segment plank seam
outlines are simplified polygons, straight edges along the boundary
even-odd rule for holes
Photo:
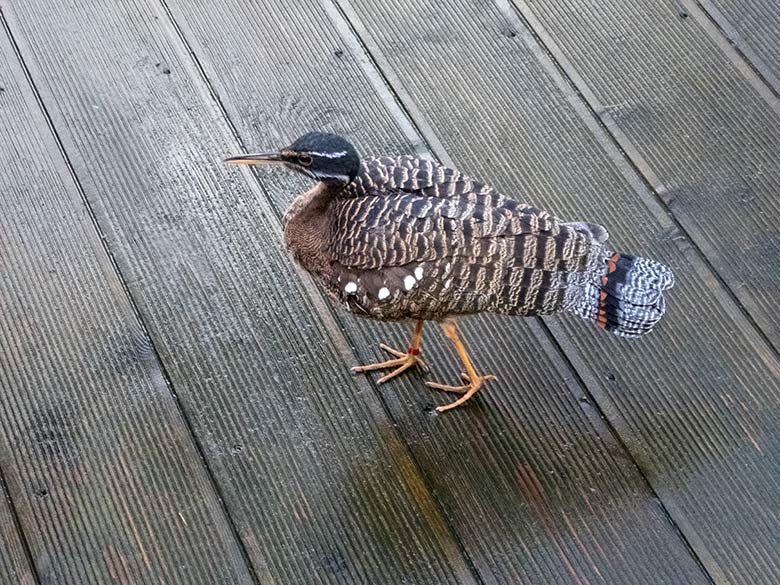
[[[23,529],[18,512],[17,508],[11,496],[6,479],[6,473],[0,465],[0,492],[8,504],[13,524],[18,534],[33,580],[36,585],[42,585],[42,580],[35,565],[29,542]],[[0,12],[0,20],[4,21],[1,11]]]
[[[670,509],[672,505],[652,483],[637,456],[644,458],[645,446],[632,440],[629,448],[630,432],[626,432],[627,438],[617,430],[617,425],[622,418],[612,406],[612,401],[592,371],[579,354],[560,325],[554,322],[546,323],[546,330],[551,337],[551,342],[564,353],[577,381],[587,390],[586,394],[604,418],[605,423],[613,434],[620,447],[628,453],[631,461],[646,484],[648,489],[658,502],[663,514],[678,536],[711,585],[729,585],[724,572],[702,544],[697,548],[693,546],[693,541],[702,542],[682,513],[676,514]],[[607,406],[611,416],[605,414]],[[707,564],[703,560],[702,556],[707,556]],[[683,524],[688,528],[685,532],[682,527]],[[717,580],[713,573],[717,573]],[[614,422],[613,417],[619,420]]]
[[[423,145],[415,149],[417,155],[430,157],[432,152],[447,153],[443,145],[433,129],[424,118],[422,113],[406,91],[398,77],[375,46],[369,47],[368,33],[351,7],[332,0],[321,0],[321,4],[335,26],[340,36],[348,43],[352,43],[352,49],[362,52],[370,63],[359,62],[358,64],[363,72],[373,84],[377,94],[407,139],[414,145]],[[451,161],[444,157],[439,157],[443,163],[453,166]]]
[[[607,415],[604,409],[604,402],[610,402],[605,393],[599,393],[602,398],[598,399],[589,390],[595,381],[595,376],[590,376],[590,384],[586,384],[583,378],[559,343],[548,322],[540,318],[533,318],[529,324],[532,334],[545,345],[549,344],[553,348],[543,347],[545,351],[560,373],[566,370],[572,373],[577,388],[583,390],[590,404],[595,405],[594,409],[583,409],[589,421],[605,443],[611,443],[626,454],[638,475],[647,486],[648,490],[654,497],[666,519],[673,528],[690,555],[710,582],[714,585],[714,581],[694,551],[651,484],[640,466]],[[394,102],[400,105],[402,113],[418,134],[409,138],[414,143],[421,140],[438,160],[450,166],[454,166],[452,159],[430,126],[426,123],[420,110],[405,90],[379,48],[368,41],[367,32],[364,28],[361,36],[359,29],[359,18],[350,7],[346,8],[342,4],[348,5],[349,0],[322,0],[334,7],[339,18],[343,20],[379,75],[384,81],[384,86],[392,95]],[[582,396],[568,383],[567,387],[577,400]],[[612,407],[611,412],[614,414],[618,411]],[[582,366],[589,372],[587,366]]]
[[[610,117],[608,113],[599,114],[600,110],[596,97],[559,48],[555,47],[551,37],[536,20],[527,13],[528,8],[523,0],[494,0],[506,17],[519,19],[530,32],[535,42],[546,55],[552,66],[575,94],[571,97],[583,106],[591,116],[587,120],[581,111],[576,112],[583,121],[596,124],[611,147],[617,149],[632,175],[640,181],[650,193],[654,204],[660,208],[656,210],[646,204],[649,212],[662,222],[671,221],[674,227],[685,239],[696,259],[720,285],[720,291],[713,291],[724,293],[750,327],[774,356],[780,359],[780,345],[776,345],[764,328],[753,315],[728,281],[720,274],[690,230],[683,225],[662,195],[663,189],[661,183],[641,156],[630,139],[619,130],[614,123],[608,123]],[[542,62],[542,66],[550,75],[549,66]],[[598,143],[602,142],[599,136],[594,136]],[[512,10],[512,15],[508,14],[506,10]],[[511,8],[506,2],[512,2]],[[526,7],[521,8],[520,2]],[[663,211],[662,215],[657,211]]]
[[[545,320],[538,318],[533,318],[539,325],[540,332],[557,350],[552,352],[546,348],[545,351],[554,363],[558,360],[563,361],[600,415],[604,422],[604,428],[600,429],[595,425],[597,431],[607,432],[609,437],[619,445],[621,450],[626,453],[636,471],[656,499],[667,520],[673,527],[691,556],[712,585],[716,583],[713,577],[666,506],[664,501],[652,485],[644,471],[614,425],[611,418],[606,416],[603,406],[604,401],[611,402],[604,392],[598,392],[599,398],[591,391],[593,386],[601,386],[592,375],[588,384],[585,380],[553,333]],[[417,117],[423,116],[405,91],[403,97],[391,82],[387,71],[393,70],[377,46],[369,46],[369,42],[359,34],[357,25],[350,18],[349,11],[353,19],[359,19],[352,9],[345,10],[342,4],[349,4],[349,0],[327,0],[333,3],[343,19],[348,23],[354,35],[358,38],[363,50],[384,80],[386,85],[401,106],[404,113],[419,133],[425,143],[429,143],[424,128],[428,128],[427,124],[417,124]],[[451,164],[452,159],[447,153],[439,139],[434,135],[437,147],[432,150],[437,157],[446,164]],[[621,147],[616,144],[622,154],[626,155]],[[569,80],[575,91],[576,86]],[[587,366],[581,365],[588,373]],[[534,31],[529,25],[529,30]],[[411,102],[411,107],[406,106]]]
[[[6,472],[0,464],[0,486],[1,492],[8,504],[13,524],[18,534],[31,574],[36,585],[41,585],[42,581],[34,562],[30,544],[21,522],[17,507],[11,495],[6,476]],[[25,74],[28,74],[23,62],[18,48],[12,35],[1,6],[0,7],[0,23],[13,48]]]
[[[755,332],[774,354],[780,357],[780,352],[774,345],[711,263],[668,206],[651,181],[628,153],[619,139],[602,118],[588,96],[593,94],[571,64],[565,65],[559,57],[559,51],[554,51],[544,40],[538,29],[532,24],[518,4],[520,0],[495,0],[498,5],[511,1],[513,12],[530,32],[536,44],[543,50],[553,66],[575,93],[575,99],[583,104],[591,114],[592,121],[600,127],[604,135],[621,154],[634,173],[644,184],[675,226],[686,238],[692,249],[711,274],[727,293],[730,299],[740,310]],[[640,464],[636,462],[651,491],[661,503],[668,520],[674,527],[696,561],[713,584],[717,583],[708,566],[715,568],[720,575],[724,574],[713,558],[703,550],[708,559],[706,565],[697,549],[693,545],[687,533],[681,529],[680,522],[688,523],[671,512],[665,499],[653,486]],[[636,461],[631,450],[621,435],[617,433],[619,442],[632,454],[632,461]],[[596,399],[600,407],[601,400],[610,401],[605,392],[595,391],[602,399]],[[557,335],[553,334],[557,347],[562,347],[557,338],[565,335],[559,330]],[[577,353],[572,346],[566,354]],[[622,137],[629,145],[633,146],[627,137]],[[588,369],[582,362],[579,368]],[[608,419],[611,428],[614,428],[612,420]],[[590,389],[594,381],[585,385]],[[575,368],[578,378],[581,372]],[[543,68],[548,69],[546,64],[542,63]]]
[[[711,20],[713,24],[734,48],[752,69],[755,74],[763,81],[778,99],[780,99],[780,80],[770,70],[764,61],[749,47],[742,41],[742,37],[731,23],[721,12],[711,0],[696,0],[697,4],[703,13]]]
[[[246,145],[206,72],[198,56],[188,41],[183,30],[175,18],[166,0],[158,0],[172,26],[205,84],[212,99],[218,108],[233,137],[241,149],[246,150]],[[405,453],[427,490],[430,498],[447,530],[448,534],[455,544],[469,571],[478,585],[486,585],[455,529],[451,524],[443,507],[431,487],[422,467],[406,442],[399,435],[398,443],[403,446]],[[307,289],[315,289],[309,291],[309,295],[317,295],[318,302],[314,302],[315,308],[322,318],[326,317],[321,313],[326,312],[332,321],[340,323],[341,318],[325,300],[320,289],[312,283]],[[333,340],[341,348],[347,348],[352,357],[356,358],[353,341],[343,327],[337,328],[327,327],[327,323],[323,323],[331,337],[340,336],[342,340]],[[397,428],[397,423],[386,401],[375,382],[367,379],[387,419],[392,422],[392,429]],[[264,184],[256,175],[252,174],[253,180],[270,203],[270,207],[281,226],[282,212],[272,203],[270,195]],[[399,100],[398,107],[404,108]]]
[[[246,146],[237,128],[231,119],[222,101],[207,74],[200,60],[188,41],[165,0],[159,0],[171,24],[179,37],[180,42],[183,43],[208,90],[211,97],[219,109],[239,147],[246,151]],[[475,581],[480,585],[485,585],[471,558],[467,553],[457,533],[451,525],[446,514],[439,501],[431,489],[422,468],[406,442],[399,437],[399,444],[403,446],[407,456],[414,466],[427,489],[431,499],[457,547]],[[316,291],[309,291],[310,294],[316,294],[320,302],[314,302],[320,315],[324,310],[333,321],[340,322],[341,318],[334,312],[332,307],[326,302],[318,287],[312,286]],[[394,429],[397,425],[391,411],[384,398],[373,380],[365,379],[376,395],[385,415],[393,424]],[[343,327],[335,331],[326,325],[326,328],[331,336],[341,335],[346,344],[336,341],[337,345],[347,348],[353,358],[357,356],[352,349],[354,345],[353,341]],[[258,185],[266,199],[271,203],[271,197],[262,181],[252,174],[253,181]],[[272,203],[269,207],[273,210],[277,222],[281,224],[281,211]]]
[[[720,11],[711,0],[695,0],[695,6],[711,24],[714,30],[721,34],[723,39],[758,78],[775,97],[780,100],[780,81],[769,69],[761,58],[749,47],[742,42],[741,36],[736,29]]]
[[[62,141],[19,47],[1,7],[0,8],[0,19],[16,54],[27,82],[45,119],[65,165],[91,220],[92,225],[100,240],[101,246],[122,289],[136,320],[149,344],[166,386],[172,397],[185,428],[189,434],[196,453],[206,472],[207,482],[217,500],[219,509],[224,516],[232,537],[241,554],[248,573],[256,585],[261,585],[247,551],[232,518],[228,512],[223,496],[205,456],[205,451],[193,431],[193,427],[174,388],[172,380],[144,320],[139,308],[113,255],[95,214],[72,164]],[[0,469],[0,482],[4,482],[4,477]]]
[[[695,560],[702,572],[713,585],[715,581],[671,514],[630,450],[603,409],[606,393],[600,392],[601,399],[597,399],[591,391],[592,385],[600,386],[592,375],[591,383],[587,384],[545,321],[539,318],[533,320],[540,326],[536,336],[542,335],[557,351],[544,350],[555,364],[562,362],[569,369],[580,387],[597,410],[604,425],[593,424],[600,436],[607,432],[607,437],[616,443],[629,458],[636,472],[656,499],[666,519],[675,530],[691,557]],[[369,47],[369,42],[358,31],[355,20],[360,20],[351,8],[345,9],[343,4],[349,5],[349,0],[322,0],[325,2],[332,3],[346,23],[390,91],[408,120],[416,130],[422,140],[440,161],[452,165],[452,159],[439,139],[422,119],[422,114],[403,88],[401,82],[395,78],[396,84],[391,83],[391,77],[396,78],[388,61],[382,56],[378,47],[374,46]],[[428,132],[433,133],[433,141],[429,140]],[[589,420],[595,421],[596,417],[588,416]],[[437,145],[431,149],[432,142]]]
[[[359,19],[351,8],[346,9],[340,4],[348,4],[349,0],[332,0],[338,5],[337,9],[359,41],[361,48],[369,58],[376,69],[382,76],[390,90],[403,106],[403,110],[419,133],[419,137],[428,145],[429,152],[445,165],[454,166],[453,160],[439,140],[435,139],[436,146],[431,146],[435,141],[429,141],[428,126],[423,120],[420,124],[414,115],[423,116],[406,91],[399,92],[396,87],[390,84],[391,77],[396,78],[396,82],[400,84],[394,73],[390,74],[385,69],[392,70],[388,61],[382,56],[379,48],[366,40],[359,32],[359,27],[349,18]],[[565,365],[571,372],[575,371],[562,349],[557,343],[546,322],[538,317],[528,318],[530,324],[537,324],[539,328],[531,326],[532,332],[537,338],[551,340],[558,351],[544,350],[556,366]],[[608,440],[613,436],[614,431],[609,427],[600,428],[594,424],[594,428],[598,431],[605,431],[609,434],[601,438]],[[606,420],[603,411],[599,408],[600,418]],[[598,420],[586,413],[591,421]],[[576,378],[580,381],[580,375],[576,374]],[[366,35],[366,30],[360,26]],[[409,103],[400,100],[409,100]],[[582,387],[587,388],[583,383]]]
[[[415,111],[413,102],[409,96],[401,95],[368,47],[366,42],[357,31],[355,26],[345,14],[343,8],[334,2],[334,8],[350,27],[350,31],[359,43],[361,49],[368,57],[383,83],[392,96],[390,103],[385,99],[385,106],[398,118],[398,105],[404,120],[396,120],[405,132],[413,145],[421,141],[431,150],[437,153],[440,159],[446,161],[449,157],[431,129],[427,128],[419,111],[410,114],[410,103]],[[197,55],[189,44],[181,28],[173,16],[165,0],[160,0],[169,20],[187,49],[206,85],[210,95],[220,110],[236,142],[245,150],[245,145],[238,131],[210,80]],[[714,581],[686,539],[634,458],[632,452],[627,448],[611,423],[607,421],[605,428],[611,438],[617,442],[630,459],[639,476],[647,484],[649,492],[654,495],[659,506],[689,552],[712,584]],[[555,353],[558,359],[551,355],[554,362],[563,362],[573,373],[578,382],[602,414],[602,401],[595,400],[572,363],[565,354],[554,336],[543,321],[539,320],[540,325],[546,336],[557,351],[546,350],[548,354]],[[447,522],[450,533],[457,543],[473,574],[482,582],[479,574],[470,559],[456,533]],[[394,420],[391,412],[382,394],[375,391],[385,412],[390,420]],[[401,441],[406,449],[408,456],[420,473],[421,477],[426,478],[407,444]],[[337,322],[342,320],[334,314],[331,306],[319,307],[320,312],[327,311]],[[262,182],[256,176],[252,175],[267,199],[269,194]],[[446,523],[446,517],[437,498],[433,498]],[[417,134],[410,136],[407,130],[409,123]],[[273,204],[271,207],[278,219],[280,211]],[[333,332],[345,338],[349,339],[349,335],[344,332]],[[431,143],[437,143],[436,148],[431,148]],[[385,61],[384,66],[391,71]],[[372,386],[376,389],[372,380]]]

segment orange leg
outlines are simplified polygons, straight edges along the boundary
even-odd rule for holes
[[[377,383],[381,384],[385,382],[418,364],[427,370],[427,367],[419,356],[421,339],[424,320],[418,320],[407,351],[406,353],[394,349],[380,343],[380,348],[395,356],[398,359],[393,359],[383,362],[350,368],[354,372],[365,372],[379,369],[396,368],[378,380]]]
[[[440,406],[436,408],[439,413],[456,407],[463,404],[473,396],[481,387],[483,382],[487,380],[496,379],[496,377],[492,375],[481,376],[477,374],[469,357],[465,347],[460,338],[454,321],[445,321],[440,324],[446,337],[452,341],[463,363],[466,372],[461,375],[468,384],[460,386],[452,386],[430,382],[426,382],[427,385],[436,389],[463,394],[460,398],[449,404],[444,406]]]

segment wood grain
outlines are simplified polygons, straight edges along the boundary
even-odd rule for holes
[[[364,382],[351,378],[324,322],[316,312],[309,285],[298,278],[281,249],[278,221],[258,188],[222,165],[221,158],[238,147],[162,7],[156,2],[27,2],[6,8],[11,26],[99,224],[146,322],[261,583],[475,583],[471,572],[376,395]],[[289,71],[273,73],[289,79]],[[279,105],[294,109],[292,100]]]
[[[408,376],[383,387],[382,394],[398,426],[484,583],[651,583],[708,582],[625,453],[600,420],[574,377],[538,326],[530,331],[523,322],[484,318],[465,323],[465,331],[481,365],[501,380],[468,407],[444,416],[430,416],[431,406],[451,399],[425,389],[419,376]],[[389,112],[399,113],[392,96],[347,27],[335,21],[323,26],[335,14],[332,6],[298,8],[285,2],[269,2],[260,7],[232,1],[216,7],[206,2],[170,2],[170,9],[243,142],[253,151],[279,147],[311,128],[347,133],[366,152],[410,151],[420,140],[406,120],[392,117]],[[409,330],[360,322],[339,311],[336,315],[363,362],[382,357],[370,349],[375,342],[392,340],[396,346],[404,346]],[[437,378],[454,377],[456,360],[434,325],[424,332],[423,350]],[[277,211],[283,209],[303,185],[290,175],[270,172],[258,175]]]
[[[771,0],[699,0],[699,4],[717,24],[728,38],[744,55],[776,92],[780,92],[780,17],[776,3]]]
[[[780,351],[780,325],[774,302],[780,286],[780,232],[773,220],[780,212],[777,184],[780,179],[780,155],[774,146],[780,139],[780,101],[692,1],[689,9],[676,8],[673,3],[657,0],[637,8],[617,1],[581,10],[560,2],[529,3],[519,0],[515,3],[523,13],[538,19],[539,28],[549,34],[561,55],[568,60],[581,83],[578,89],[592,94],[591,106],[598,112],[605,112],[615,136],[683,227],[774,345]]]
[[[507,3],[428,2],[418,7],[405,2],[338,2],[355,15],[368,47],[374,47],[416,104],[410,110],[418,112],[459,167],[490,180],[504,192],[549,209],[564,218],[595,220],[609,227],[615,247],[668,262],[679,276],[666,320],[649,338],[633,343],[609,337],[570,319],[549,321],[557,338],[701,560],[718,583],[774,583],[780,572],[773,550],[777,549],[778,492],[776,482],[780,385],[780,365],[774,352],[761,339],[721,287],[717,277],[731,278],[735,271],[760,271],[752,261],[774,263],[772,235],[777,203],[769,200],[769,181],[761,200],[764,216],[719,211],[720,226],[708,228],[710,243],[733,257],[729,275],[715,275],[679,231],[605,131],[519,18],[507,17]],[[751,128],[731,115],[720,119],[723,134],[711,136],[716,145],[746,141],[752,146],[740,153],[701,142],[696,132],[706,126],[701,120],[679,132],[637,138],[671,168],[673,152],[677,169],[695,172],[681,162],[697,161],[710,172],[702,181],[716,181],[704,205],[693,196],[686,203],[701,221],[715,218],[714,208],[724,203],[726,186],[715,179],[733,171],[743,157],[767,157],[766,177],[777,171],[766,138],[776,123],[746,84],[729,74],[728,94],[699,95],[696,112],[749,107],[762,123]],[[583,10],[554,20],[556,35],[581,42],[569,59],[584,62],[600,54],[608,35],[639,41],[640,28],[612,21],[592,7],[593,15]],[[683,128],[680,116],[652,107],[656,101],[674,99],[677,87],[670,82],[650,97],[628,99],[625,93],[606,102],[623,115],[651,133],[660,126]],[[587,74],[599,78],[599,89],[614,92],[622,61],[614,48],[596,67],[588,63]],[[655,46],[655,55],[634,66],[641,69],[671,67],[682,77],[704,71]],[[745,286],[768,309],[774,284],[762,289],[754,282]],[[699,49],[691,50],[689,59],[722,59],[709,51],[707,39],[699,38]],[[737,259],[725,243],[739,233],[745,253]],[[671,135],[679,139],[662,157],[660,144]],[[535,12],[553,11],[552,3],[534,2]],[[706,75],[723,76],[731,70],[725,66]],[[773,279],[778,272],[768,269],[758,279]],[[624,15],[628,5],[622,4],[611,12]],[[641,88],[649,77],[633,80]]]
[[[0,503],[0,579],[5,583],[12,583],[22,585],[35,585],[37,581],[35,572],[20,530],[12,509],[10,501],[4,489]],[[0,461],[0,467],[6,468],[5,462]]]
[[[0,152],[0,332],[0,462],[41,583],[252,583],[251,576],[206,470],[166,383],[152,348],[129,303],[8,38],[0,26],[0,141],[4,146]],[[4,502],[0,514],[4,583],[35,583],[18,539],[9,532],[13,526]]]

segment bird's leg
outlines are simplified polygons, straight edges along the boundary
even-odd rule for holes
[[[381,384],[418,364],[427,370],[427,367],[419,356],[422,332],[424,321],[418,320],[408,348],[407,352],[402,352],[389,347],[380,343],[380,348],[395,356],[398,359],[393,359],[383,362],[360,366],[352,367],[352,372],[363,372],[380,369],[395,368],[376,382]]]
[[[445,321],[440,324],[446,337],[452,341],[462,361],[466,371],[462,376],[468,383],[462,386],[452,386],[430,382],[426,382],[427,385],[436,389],[463,394],[460,398],[449,404],[444,406],[440,406],[436,408],[439,413],[456,407],[464,403],[468,400],[478,391],[485,380],[496,379],[496,377],[492,375],[481,376],[477,374],[469,357],[465,347],[459,337],[456,326],[454,321]]]

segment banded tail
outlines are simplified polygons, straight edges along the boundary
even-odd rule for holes
[[[674,285],[674,276],[670,268],[653,260],[604,250],[589,269],[587,278],[571,284],[567,293],[566,309],[593,323],[598,327],[623,337],[637,337],[649,333],[665,312],[666,306],[663,292]]]

